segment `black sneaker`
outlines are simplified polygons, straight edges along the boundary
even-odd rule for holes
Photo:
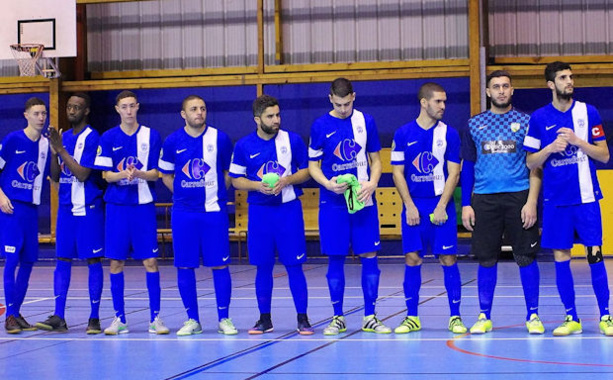
[[[302,314],[297,317],[298,322],[297,326],[297,330],[300,335],[313,335],[314,333],[314,328],[311,326],[307,316]]]
[[[37,327],[28,323],[25,319],[20,313],[18,317],[15,317],[15,319],[19,325],[22,331],[36,331],[37,329]]]
[[[253,328],[249,329],[248,334],[253,335],[258,335],[260,334],[273,332],[274,328],[271,320],[267,320],[259,319],[255,324]]]
[[[98,318],[90,318],[86,329],[86,333],[90,335],[100,334],[102,331],[100,321]]]
[[[48,319],[43,322],[36,323],[36,327],[40,329],[48,331],[63,332],[67,332],[68,330],[67,325],[65,319],[61,318],[57,315],[51,315]]]
[[[15,317],[11,315],[6,318],[5,324],[5,328],[8,334],[18,334],[22,332],[22,330]]]

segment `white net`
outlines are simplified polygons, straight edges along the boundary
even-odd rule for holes
[[[17,62],[19,66],[21,76],[36,76],[36,63],[43,53],[44,47],[42,44],[12,44],[10,47],[14,57]]]

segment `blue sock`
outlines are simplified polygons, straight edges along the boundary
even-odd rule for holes
[[[601,317],[609,314],[609,297],[610,295],[608,285],[608,281],[606,269],[604,261],[602,261],[597,263],[589,265],[591,270],[592,284],[593,288],[598,304],[600,312]]]
[[[497,279],[497,263],[493,267],[484,267],[479,264],[478,273],[478,286],[480,310],[480,313],[484,313],[487,319],[491,319],[491,311]]]
[[[340,316],[344,315],[343,310],[343,306],[345,283],[344,266],[345,260],[345,256],[339,255],[331,255],[329,258],[329,264],[327,274],[326,273],[331,300],[333,307],[335,316]]]
[[[179,292],[189,319],[192,319],[199,322],[199,314],[198,307],[196,283],[195,270],[192,268],[177,268],[177,276]]]
[[[555,262],[556,276],[556,282],[560,297],[565,309],[566,314],[572,316],[573,320],[577,321],[579,320],[575,305],[575,296],[573,276],[570,267],[570,260],[560,262]]]
[[[151,323],[157,317],[160,311],[161,303],[161,295],[160,276],[159,272],[146,272],[146,281],[149,295],[149,299],[150,313]]]
[[[89,289],[90,303],[91,309],[90,318],[99,319],[99,313],[101,297],[103,289],[103,269],[102,262],[96,262],[88,265],[89,271]]]
[[[273,273],[274,263],[263,264],[257,265],[255,284],[257,301],[260,314],[271,314],[271,308],[273,285]]]
[[[461,279],[458,265],[455,263],[450,266],[442,266],[444,274],[444,282],[446,290],[448,295],[448,299],[450,310],[450,316],[460,316],[461,290]]]
[[[65,318],[65,312],[67,296],[71,278],[71,273],[72,261],[66,261],[57,259],[56,268],[54,272],[54,284],[55,306],[55,315],[56,315],[63,319]]]
[[[16,296],[16,286],[15,275],[19,258],[19,254],[7,254],[6,259],[4,271],[4,287],[6,307],[6,316],[18,316],[18,310],[17,306],[15,302]]]
[[[17,315],[19,315],[21,307],[24,301],[27,291],[29,283],[29,279],[33,268],[33,263],[29,262],[25,263],[21,261],[17,275],[16,281],[15,296],[15,302]]]
[[[231,299],[232,285],[230,272],[228,267],[221,269],[212,269],[217,306],[218,318],[221,322],[221,320],[229,317],[229,307]]]
[[[530,315],[534,313],[538,314],[539,296],[539,290],[540,274],[538,265],[535,259],[530,265],[519,268],[521,280],[523,288],[527,313],[526,318],[527,322],[530,318]]]
[[[375,314],[375,306],[378,296],[378,292],[380,273],[377,257],[368,258],[361,257],[362,269],[362,286],[364,298],[364,315],[367,316]]]
[[[125,273],[121,272],[116,274],[110,273],[110,285],[113,303],[114,308],[116,317],[120,318],[122,323],[126,323],[125,311],[124,294],[125,283],[124,278],[124,274]]]
[[[308,305],[308,292],[306,279],[304,273],[302,269],[302,264],[298,264],[294,265],[286,266],[287,274],[288,272],[289,285],[293,298],[297,314],[306,314]]]
[[[418,316],[419,295],[421,284],[421,265],[413,266],[405,265],[405,269],[403,286],[407,311],[407,316]]]

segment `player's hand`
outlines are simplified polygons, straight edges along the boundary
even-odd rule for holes
[[[549,147],[551,153],[559,153],[565,151],[568,145],[568,142],[564,136],[565,135],[558,134],[556,139],[550,144],[548,145],[548,149]]]
[[[274,186],[272,189],[267,183],[263,182],[259,182],[259,184],[257,190],[258,191],[263,194],[268,195],[275,195],[274,192]]]
[[[50,147],[53,153],[57,154],[64,150],[62,138],[62,134],[63,132],[50,125],[48,129],[48,138],[50,143]]]
[[[406,210],[406,221],[409,226],[414,226],[419,225],[420,221],[419,211],[418,210],[414,204],[410,204],[412,205],[407,205],[405,206]]]
[[[438,206],[434,209],[433,214],[432,223],[439,226],[444,224],[447,220],[448,217],[445,208],[437,205]]]
[[[377,183],[375,183],[371,181],[363,181],[365,182],[360,182],[361,188],[357,195],[358,195],[358,200],[362,202],[366,202],[369,198],[370,199],[377,187]]]
[[[13,214],[13,210],[14,210],[13,206],[10,200],[4,193],[0,194],[0,211],[1,211],[6,214]]]
[[[570,144],[576,146],[580,144],[580,140],[571,128],[564,127],[562,128],[561,128],[557,131],[558,135],[558,137],[560,137],[566,141]]]
[[[346,190],[349,184],[345,183],[339,184],[336,181],[337,176],[334,176],[325,184],[325,188],[330,191],[336,194],[343,194]]]
[[[282,191],[282,189],[290,185],[290,182],[287,176],[285,177],[280,177],[273,188],[272,189],[273,195],[279,195]]]
[[[528,229],[532,227],[536,223],[537,219],[537,208],[535,203],[528,202],[521,208],[521,214],[522,224],[524,229]]]
[[[475,224],[475,216],[474,209],[470,205],[468,206],[463,206],[462,209],[462,221],[463,225],[467,230],[472,232]]]

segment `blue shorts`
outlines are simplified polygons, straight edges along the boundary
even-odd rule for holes
[[[175,267],[184,268],[196,268],[200,266],[201,259],[204,266],[213,267],[226,265],[230,263],[229,235],[228,231],[229,225],[227,209],[223,206],[219,212],[198,212],[172,209],[171,222],[173,240],[174,260]]]
[[[107,203],[106,208],[105,239],[106,257],[115,260],[127,260],[130,251],[133,252],[132,256],[134,259],[141,260],[158,257],[159,250],[157,240],[156,212],[154,203],[143,204],[139,205],[122,205]]]
[[[582,244],[587,247],[602,245],[602,224],[599,204],[597,201],[589,203],[569,206],[548,206],[546,203],[543,209],[543,225],[541,246],[545,248],[564,250],[571,249],[574,243]]]
[[[319,223],[321,246],[322,253],[328,255],[348,255],[350,245],[355,255],[378,251],[380,248],[380,237],[377,204],[376,203],[372,206],[368,206],[354,214],[350,214],[346,208],[320,203],[319,219]]]
[[[440,198],[414,198],[413,201],[418,209],[420,216],[420,224],[415,226],[409,226],[406,222],[406,210],[404,207],[401,215],[402,225],[402,241],[404,254],[417,251],[422,256],[427,253],[428,247],[434,255],[453,255],[457,254],[457,220],[455,206],[452,199],[448,204],[446,208],[448,219],[443,225],[434,225],[430,220],[430,215],[436,207]]]
[[[3,247],[0,251],[5,257],[11,255],[18,254],[21,262],[32,263],[38,260],[38,217],[37,206],[27,203],[16,201],[12,201],[13,209],[13,214],[5,214],[0,211],[0,243]]]
[[[306,261],[306,246],[304,222],[301,201],[297,199],[280,205],[264,205],[250,204],[248,211],[248,240],[249,260],[252,265],[270,264],[275,262],[275,250],[278,251],[280,262],[285,265],[293,265],[302,263]]]
[[[94,204],[86,206],[86,215],[82,216],[77,216],[73,215],[70,205],[60,205],[58,209],[57,225],[56,230],[56,254],[58,258],[75,259],[73,258],[86,259],[104,257],[104,211],[102,207],[102,202],[99,201]]]

